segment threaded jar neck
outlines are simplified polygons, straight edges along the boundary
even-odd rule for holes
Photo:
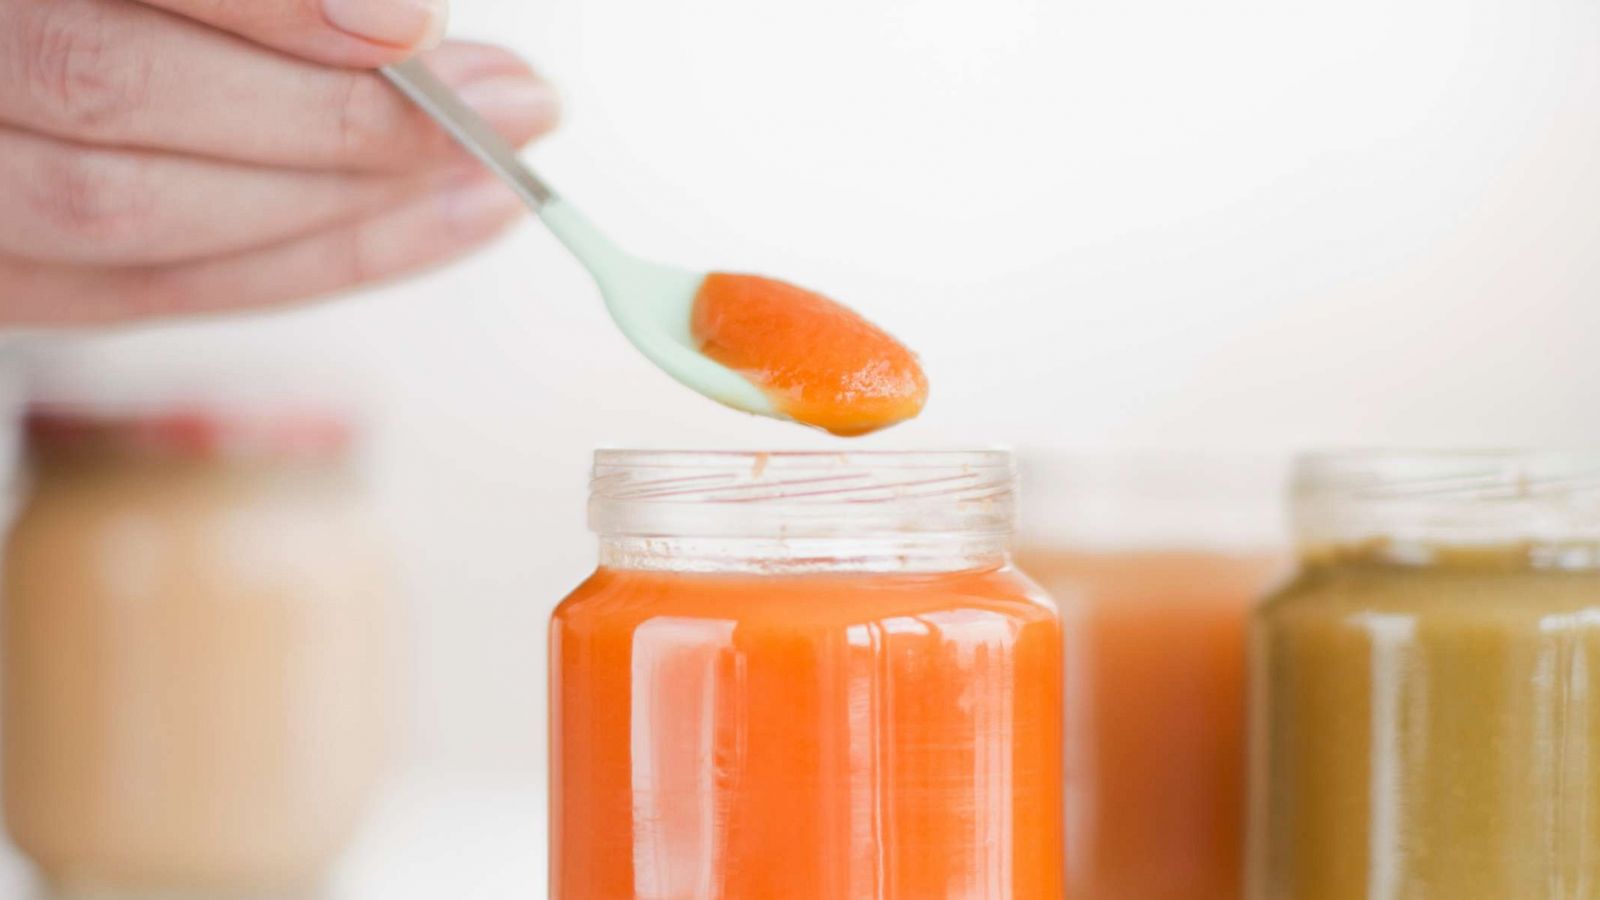
[[[1433,563],[1443,551],[1516,548],[1532,566],[1575,569],[1600,568],[1600,453],[1519,451],[1443,452],[1362,452],[1311,454],[1298,460],[1293,480],[1292,517],[1303,555],[1326,556],[1351,550],[1397,563],[1424,565]]]
[[[603,450],[596,452],[589,508],[590,526],[601,539],[601,563],[609,567],[693,571],[817,572],[842,571],[953,571],[1004,562],[1014,524],[1015,469],[1006,451],[870,452],[742,452]]]

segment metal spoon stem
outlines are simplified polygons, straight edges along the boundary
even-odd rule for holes
[[[515,151],[485,120],[469,107],[419,60],[415,58],[381,68],[381,74],[443,127],[452,137],[510,185],[534,212],[538,212],[556,196],[552,189],[522,163]]]

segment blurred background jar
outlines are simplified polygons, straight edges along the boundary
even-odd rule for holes
[[[1519,453],[1356,453],[1309,457],[1297,468],[1293,506],[1301,560],[1298,576],[1259,608],[1252,636],[1252,740],[1249,896],[1254,900],[1365,900],[1428,897],[1474,900],[1593,897],[1600,882],[1600,526],[1600,455]]]
[[[1281,460],[1269,457],[1163,454],[1096,455],[1035,451],[1022,455],[1022,520],[1017,558],[1020,568],[1043,585],[1061,608],[1065,641],[1065,753],[1068,896],[1082,900],[1233,900],[1241,891],[1245,706],[1245,629],[1250,607],[1287,568],[1280,505]]]
[[[8,832],[55,892],[69,896],[290,896],[315,886],[356,829],[385,764],[390,651],[389,561],[352,466],[354,427],[342,414],[224,405],[120,408],[60,403],[36,403],[24,413],[21,504],[4,552],[4,807]]]

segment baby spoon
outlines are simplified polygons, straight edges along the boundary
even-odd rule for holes
[[[690,329],[695,298],[706,274],[653,263],[630,254],[614,243],[521,162],[513,148],[419,60],[413,59],[382,68],[383,75],[512,188],[590,273],[597,283],[609,314],[629,341],[654,364],[685,386],[730,407],[758,415],[787,419],[762,390],[739,373],[702,354]]]

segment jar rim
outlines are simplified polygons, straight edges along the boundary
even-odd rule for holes
[[[1015,465],[1009,450],[870,450],[862,451],[640,450],[603,449],[595,452],[589,507],[591,529],[602,535],[791,539],[818,538],[850,540],[936,534],[1010,535],[1014,524]]]
[[[1482,450],[1353,450],[1303,454],[1296,462],[1292,484],[1293,519],[1301,544],[1312,547],[1380,540],[1388,544],[1415,548],[1524,544],[1550,546],[1600,542],[1600,451],[1486,449]]]
[[[1517,500],[1566,491],[1600,489],[1600,450],[1505,449],[1443,449],[1409,450],[1362,449],[1320,451],[1301,454],[1294,464],[1293,481],[1296,497],[1311,493],[1347,493],[1356,498],[1385,499],[1405,498],[1472,501]]]
[[[895,464],[902,468],[921,468],[963,465],[978,468],[1012,468],[1013,460],[1011,450],[999,448],[982,449],[864,450],[843,450],[660,449],[601,448],[594,451],[594,466],[626,466],[670,468],[723,468],[740,460],[788,469],[836,468],[856,464]]]
[[[1285,545],[1287,538],[1283,499],[1290,464],[1289,452],[1137,448],[1124,450],[1023,447],[1018,452],[1021,534],[1026,546],[1109,550],[1186,548],[1223,552],[1256,552]]]

